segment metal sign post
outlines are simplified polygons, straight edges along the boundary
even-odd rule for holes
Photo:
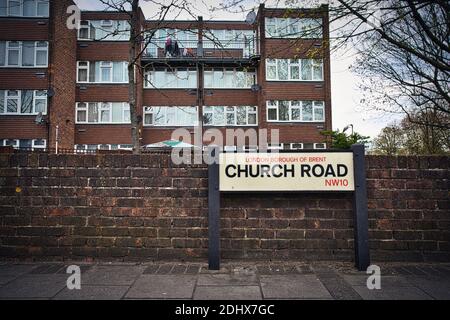
[[[220,192],[278,192],[282,191],[301,192],[353,192],[354,216],[355,264],[359,271],[365,271],[370,264],[370,260],[368,240],[368,217],[365,160],[365,145],[353,145],[350,152],[346,150],[342,151],[315,152],[281,153],[279,157],[275,154],[260,153],[248,154],[219,154],[218,149],[211,150],[211,155],[216,159],[220,158],[221,162],[214,161],[208,168],[208,219],[209,244],[208,248],[209,270],[220,270]],[[276,161],[284,162],[283,166]]]
[[[218,161],[213,161],[213,163],[208,166],[208,229],[209,239],[208,250],[209,270],[220,270],[220,200],[219,177],[219,165]],[[216,154],[218,157],[218,149],[213,149],[211,152],[212,158],[216,158]]]
[[[367,194],[366,180],[365,157],[365,147],[361,144],[357,144],[352,146],[354,162],[354,170],[355,190],[353,194],[354,216],[354,231],[355,261],[356,267],[361,271],[365,271],[370,264],[370,258],[368,240],[368,217]]]

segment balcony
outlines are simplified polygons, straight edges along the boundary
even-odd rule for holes
[[[166,63],[201,62],[215,64],[241,63],[248,64],[256,64],[260,59],[256,43],[256,39],[250,39],[248,40],[219,40],[215,41],[211,40],[205,40],[201,42],[194,40],[183,40],[174,42],[170,45],[166,45],[166,41],[153,41],[146,49],[142,58],[143,63]]]

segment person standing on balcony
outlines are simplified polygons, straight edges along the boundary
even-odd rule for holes
[[[172,40],[170,36],[169,35],[166,39],[165,46],[164,54],[167,58],[167,54],[170,53],[171,55],[172,47]]]

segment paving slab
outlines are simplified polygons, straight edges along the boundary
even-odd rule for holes
[[[19,298],[27,299],[30,298],[49,298],[53,297],[66,286],[67,276],[54,274],[50,275],[26,275],[10,282],[0,288],[0,299]]]
[[[330,273],[317,273],[316,275],[329,292],[334,299],[339,300],[360,300],[362,299],[349,283],[348,283],[336,273],[328,272]]]
[[[81,274],[81,281],[82,285],[107,285],[128,286],[132,285],[139,275],[143,273],[145,267],[139,266],[96,266]]]
[[[450,300],[450,279],[431,279],[420,277],[412,277],[407,279],[411,284],[419,288],[426,293],[435,299],[442,300]]]
[[[261,276],[260,278],[264,299],[332,299],[331,295],[320,281],[315,275],[273,275],[271,276]]]
[[[406,286],[398,287],[391,287],[383,288],[383,285],[380,290],[370,290],[365,286],[353,286],[354,290],[365,300],[430,300],[433,298],[420,289],[415,287],[404,287]]]
[[[197,276],[191,275],[152,275],[146,274],[139,277],[130,289],[126,295],[126,298],[133,299],[190,299],[192,298]]]
[[[122,298],[125,294],[129,288],[129,286],[95,286],[83,285],[80,290],[70,290],[66,288],[64,289],[55,296],[54,299],[59,300],[118,300]]]
[[[256,274],[247,274],[249,275],[243,274],[200,274],[199,276],[197,285],[202,286],[227,286],[250,285],[258,285],[258,279]]]
[[[259,286],[197,286],[194,295],[194,300],[262,300],[261,291]]]
[[[381,287],[410,287],[411,283],[403,276],[381,276]],[[362,286],[367,287],[367,280],[370,275],[359,275],[361,274],[355,275],[341,274],[341,277],[352,286]]]
[[[31,272],[32,270],[38,266],[39,265],[17,264],[7,264],[5,265],[1,265],[0,268],[0,275],[5,276],[17,276]]]
[[[17,276],[11,275],[10,276],[6,275],[5,276],[1,275],[0,276],[0,286],[2,286],[12,281],[17,278]]]

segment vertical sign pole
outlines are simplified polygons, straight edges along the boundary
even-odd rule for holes
[[[220,270],[220,201],[219,178],[219,148],[209,149],[212,162],[208,167],[208,231],[209,237],[208,254],[209,270]]]
[[[363,144],[356,144],[352,146],[354,166],[354,179],[355,187],[353,203],[354,201],[354,224],[355,232],[354,236],[355,242],[355,264],[359,271],[366,271],[368,266],[370,265],[370,260],[368,238],[368,216],[367,193],[366,180],[365,157],[365,148]]]

